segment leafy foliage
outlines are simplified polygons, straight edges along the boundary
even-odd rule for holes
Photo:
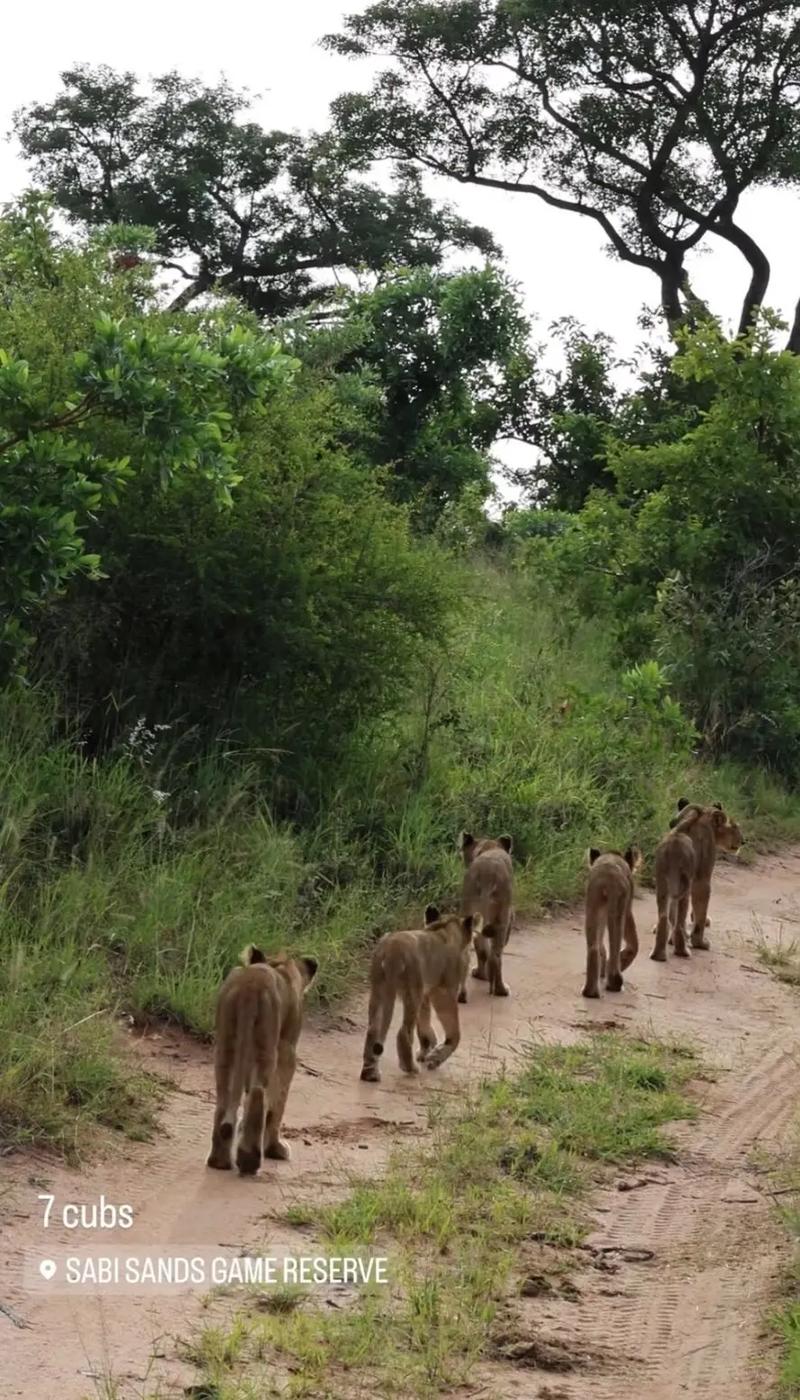
[[[393,60],[366,94],[346,94],[333,107],[344,149],[364,158],[395,157],[477,186],[523,192],[596,223],[616,256],[649,270],[659,279],[663,311],[673,327],[703,311],[686,277],[686,256],[709,235],[734,247],[747,263],[751,281],[743,303],[740,330],[745,331],[768,289],[769,265],[761,248],[735,218],[742,192],[764,184],[796,184],[799,175],[796,89],[800,67],[800,10],[795,0],[730,0],[706,6],[673,2],[574,5],[567,0],[544,4],[537,0],[381,0],[347,19],[344,33],[326,40],[337,53]],[[800,350],[800,317],[792,338]]]
[[[0,224],[0,546],[4,560],[0,584],[0,670],[7,672],[22,646],[31,613],[78,572],[98,578],[100,555],[85,546],[85,530],[104,503],[113,502],[138,470],[153,468],[163,489],[179,476],[196,475],[210,482],[218,501],[229,505],[231,488],[237,482],[236,455],[240,424],[291,371],[291,362],[272,342],[241,327],[184,330],[138,311],[132,296],[122,293],[101,243],[80,254],[57,239],[44,206],[34,198]],[[80,316],[71,320],[76,300],[83,302]]]
[[[450,248],[496,251],[490,235],[427,198],[417,175],[406,166],[398,174],[391,192],[354,175],[342,155],[329,143],[265,129],[244,119],[249,99],[224,81],[210,87],[173,72],[153,79],[149,93],[141,90],[134,73],[81,66],[62,72],[62,90],[52,102],[31,104],[17,115],[16,132],[38,180],[70,218],[91,225],[142,225],[154,231],[153,245],[165,264],[186,281],[174,303],[180,307],[215,285],[235,295],[260,316],[278,317],[332,290],[337,269],[378,273],[390,264],[437,267]],[[188,268],[179,259],[194,259]]]
[[[422,270],[391,277],[371,293],[350,298],[343,307],[341,323],[329,332],[312,330],[312,354],[318,357],[328,341],[328,368],[336,373],[339,397],[362,407],[360,421],[351,423],[349,442],[371,463],[387,469],[387,485],[392,498],[412,506],[417,525],[430,529],[447,506],[474,489],[483,500],[489,491],[490,450],[496,441],[526,423],[535,379],[535,359],[529,340],[529,325],[520,305],[518,291],[502,273],[490,267],[451,275]]]
[[[622,397],[613,380],[618,366],[610,337],[601,332],[590,336],[577,322],[568,317],[551,328],[564,349],[564,367],[550,375],[550,383],[538,384],[532,396],[532,412],[524,434],[541,456],[536,468],[516,473],[516,482],[540,505],[558,511],[579,511],[592,487],[612,488],[614,482],[606,461],[606,439],[620,412]]]
[[[688,339],[672,366],[674,376],[714,388],[710,406],[697,423],[677,438],[644,446],[616,442],[608,457],[618,485],[615,496],[596,492],[555,545],[556,566],[578,581],[584,608],[610,608],[618,619],[623,646],[633,657],[651,651],[661,659],[709,743],[753,756],[767,756],[793,774],[800,760],[800,691],[798,684],[800,602],[797,541],[800,536],[800,479],[798,457],[800,434],[800,369],[794,355],[772,351],[770,325],[764,322],[751,332],[745,347],[729,344],[709,326]]]
[[[412,542],[405,513],[387,502],[378,478],[351,462],[331,440],[337,425],[336,405],[326,389],[313,390],[301,383],[281,390],[238,448],[239,481],[230,511],[220,512],[207,482],[187,479],[179,490],[163,494],[156,471],[143,472],[117,507],[106,511],[89,533],[90,543],[102,553],[110,577],[101,590],[87,582],[52,609],[40,634],[39,657],[48,668],[55,667],[68,694],[87,709],[87,732],[105,745],[140,712],[152,722],[167,723],[178,717],[205,740],[226,728],[258,744],[281,774],[309,770],[326,755],[329,759],[362,716],[380,717],[404,696],[420,650],[441,642],[453,591],[445,562],[431,543],[423,547]]]

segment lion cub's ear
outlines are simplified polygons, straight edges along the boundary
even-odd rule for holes
[[[427,927],[439,921],[440,917],[440,911],[436,906],[429,904],[426,908],[424,914],[424,926]]]
[[[680,797],[676,803],[676,807],[679,812],[689,805],[689,799],[684,797]]]
[[[725,826],[727,819],[725,812],[718,804],[715,804],[711,817],[712,825],[715,829],[719,829]]]
[[[642,862],[642,854],[640,848],[635,845],[631,845],[625,850],[624,858],[632,872],[635,873],[641,868]]]
[[[599,848],[590,847],[587,854],[587,864],[591,867],[600,856],[601,852]]]
[[[475,844],[475,839],[472,833],[462,831],[459,838],[459,850],[463,852]]]
[[[509,835],[501,835],[498,839],[498,843],[507,853],[511,853],[513,845],[512,837]]]
[[[714,802],[713,807],[717,810],[722,811],[723,809],[723,805],[718,802]]]
[[[319,965],[317,959],[311,956],[305,956],[297,959],[298,966],[304,979],[304,992],[307,991],[316,976]]]
[[[241,955],[240,960],[244,965],[263,964],[267,963],[267,957],[259,948],[251,944],[244,949]]]

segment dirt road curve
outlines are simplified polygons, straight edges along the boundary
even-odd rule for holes
[[[211,1119],[209,1052],[168,1037],[150,1038],[138,1050],[179,1085],[167,1102],[159,1141],[128,1146],[84,1174],[69,1173],[43,1158],[17,1157],[0,1162],[0,1303],[31,1325],[22,1329],[0,1310],[1,1395],[32,1400],[74,1400],[101,1392],[101,1378],[113,1373],[124,1397],[139,1395],[158,1376],[187,1383],[171,1339],[199,1316],[193,1297],[64,1300],[26,1294],[21,1285],[23,1256],[45,1251],[38,1192],[48,1190],[61,1201],[108,1199],[135,1207],[134,1229],[103,1235],[103,1244],[173,1247],[175,1252],[232,1243],[262,1247],[289,1239],[264,1217],[292,1202],[337,1190],[344,1170],[376,1170],[393,1142],[419,1132],[429,1095],[447,1093],[513,1055],[520,1041],[572,1039],[587,1025],[613,1020],[627,1029],[692,1039],[723,1072],[703,1089],[705,1100],[700,1122],[679,1129],[680,1163],[645,1170],[636,1189],[620,1191],[616,1182],[598,1199],[595,1244],[653,1251],[653,1260],[638,1263],[610,1254],[610,1269],[586,1269],[578,1301],[530,1300],[532,1331],[568,1341],[570,1348],[606,1354],[604,1364],[565,1377],[501,1371],[485,1376],[484,1396],[561,1396],[565,1400],[614,1400],[633,1395],[661,1400],[753,1400],[767,1392],[762,1321],[783,1259],[780,1230],[748,1164],[756,1143],[773,1150],[788,1135],[799,1104],[800,998],[759,969],[751,943],[760,934],[770,940],[800,936],[800,851],[762,860],[752,868],[720,865],[711,907],[713,951],[662,966],[648,960],[652,898],[637,899],[636,917],[645,945],[622,994],[587,1003],[580,996],[583,946],[577,914],[529,926],[515,934],[506,961],[513,997],[496,1001],[475,983],[459,1052],[439,1073],[403,1079],[389,1050],[383,1085],[360,1084],[358,1077],[363,1028],[358,1007],[332,1029],[307,1028],[286,1120],[294,1157],[290,1164],[269,1163],[254,1182],[204,1169]],[[76,1244],[75,1236],[61,1227],[48,1231],[50,1246]],[[151,1353],[160,1357],[148,1374]]]

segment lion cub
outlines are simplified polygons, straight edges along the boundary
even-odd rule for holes
[[[710,944],[705,932],[709,922],[707,916],[713,871],[718,850],[737,851],[744,840],[739,826],[730,819],[719,804],[701,806],[682,798],[677,802],[678,814],[670,823],[671,829],[658,845],[655,855],[655,879],[658,916],[652,960],[666,961],[667,942],[673,943],[675,956],[690,957],[686,941],[686,927],[690,896],[692,907],[691,947],[708,951]]]
[[[215,1050],[216,1105],[208,1167],[230,1170],[236,1121],[242,1094],[246,1095],[235,1164],[243,1175],[256,1173],[263,1157],[289,1159],[290,1148],[279,1135],[296,1061],[296,1047],[301,1030],[304,997],[317,972],[318,962],[312,957],[267,956],[252,945],[242,952],[242,964],[230,972],[219,992],[216,1011]]]
[[[600,980],[604,979],[608,991],[621,991],[623,987],[622,972],[628,968],[638,954],[638,937],[632,910],[634,875],[641,865],[641,855],[637,847],[631,845],[623,855],[615,851],[602,852],[592,847],[588,854],[589,866],[585,906],[585,928],[587,948],[586,975],[582,995],[589,998],[600,997]],[[608,931],[609,950],[607,959],[605,945],[606,927]]]
[[[513,914],[513,896],[512,837],[504,835],[495,840],[485,838],[477,840],[471,833],[463,832],[460,841],[460,848],[465,867],[462,889],[462,908],[465,914],[480,915],[482,928],[475,933],[474,944],[478,962],[472,974],[476,979],[488,981],[490,994],[508,997],[509,989],[502,977],[502,954],[510,936]],[[460,1002],[467,1002],[466,976],[459,997]]]
[[[420,1046],[418,1059],[432,1069],[442,1064],[456,1050],[460,1037],[458,993],[466,973],[469,946],[476,923],[471,916],[461,917],[455,914],[441,916],[433,905],[425,910],[425,929],[389,932],[380,939],[373,952],[370,973],[370,998],[361,1079],[372,1082],[380,1081],[380,1060],[398,996],[402,999],[403,1015],[397,1038],[398,1057],[402,1070],[411,1074],[418,1072],[413,1055],[413,1036],[416,1028]],[[433,1006],[445,1032],[445,1040],[439,1047],[430,1021]]]

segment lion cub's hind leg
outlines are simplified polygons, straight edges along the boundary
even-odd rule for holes
[[[228,1066],[220,1063],[218,1055],[218,1062],[215,1066],[216,1092],[216,1103],[212,1134],[211,1150],[207,1162],[208,1167],[220,1170],[231,1170],[233,1165],[233,1143],[241,1093],[241,1086],[235,1099],[232,1071]]]
[[[656,894],[657,898],[658,920],[654,932],[655,942],[651,958],[656,961],[665,962],[667,957],[667,945],[670,934],[670,911],[671,903],[668,890],[659,888],[657,884]]]
[[[608,907],[607,921],[608,941],[609,945],[608,958],[605,980],[606,989],[615,992],[623,990],[623,979],[621,971],[621,953],[624,915],[616,898]]]
[[[621,970],[625,972],[638,955],[639,945],[638,935],[632,910],[630,905],[626,912],[624,930],[624,945],[621,957]]]
[[[508,939],[508,926],[502,933],[497,925],[489,926],[489,934],[487,941],[489,947],[487,966],[490,995],[505,997],[510,995],[509,988],[505,982],[503,976],[502,958],[504,946]],[[483,934],[486,935],[486,927]]]
[[[402,1000],[403,1010],[401,1024],[397,1034],[397,1052],[400,1065],[403,1071],[410,1074],[418,1074],[418,1069],[414,1059],[413,1046],[413,1038],[418,1022],[422,998],[415,988],[407,987],[402,994]]]
[[[673,903],[672,907],[674,911],[674,922],[672,930],[672,940],[675,956],[684,958],[688,958],[690,954],[686,938],[686,928],[689,905],[689,891],[679,896]]]
[[[482,934],[476,934],[474,938],[474,947],[477,961],[475,967],[472,971],[473,978],[484,981],[489,981],[488,963],[489,959],[489,946]]]
[[[217,1102],[214,1108],[214,1125],[212,1129],[212,1149],[207,1160],[207,1166],[212,1166],[219,1172],[229,1172],[233,1166],[234,1138],[243,1085],[235,1082],[234,1039],[233,1035],[227,1037],[227,1043],[221,1043],[217,1039],[217,1049],[214,1055],[214,1078]]]
[[[710,950],[711,945],[705,931],[710,926],[710,920],[707,915],[711,889],[710,881],[696,881],[692,889],[692,919],[691,944],[692,948],[702,950]]]
[[[236,1155],[236,1163],[241,1175],[255,1175],[261,1164],[262,1143],[266,1105],[264,1086],[258,1082],[253,1082],[248,1089]]]
[[[420,1048],[417,1059],[421,1062],[425,1062],[437,1044],[437,1038],[432,1026],[431,1004],[429,996],[424,996],[420,1005],[417,1021],[417,1030]],[[459,1002],[463,993],[459,992]]]
[[[431,1001],[445,1033],[445,1040],[430,1053],[425,1062],[428,1069],[436,1069],[455,1052],[460,1040],[460,1027],[457,997],[453,991],[447,988],[439,988],[431,992]]]
[[[289,1092],[296,1068],[296,1054],[295,1047],[286,1041],[279,1044],[277,1066],[268,1088],[268,1105],[263,1136],[263,1153],[265,1158],[280,1160],[289,1160],[291,1153],[290,1146],[279,1136]]]
[[[585,931],[587,951],[585,980],[582,995],[589,999],[600,998],[600,981],[606,978],[605,926],[605,908],[590,913],[587,908],[585,923]]]
[[[368,1027],[365,1038],[362,1068],[360,1078],[367,1082],[380,1082],[380,1057],[382,1056],[394,1009],[395,997],[394,990],[386,986],[373,988],[370,995],[368,1015]]]

